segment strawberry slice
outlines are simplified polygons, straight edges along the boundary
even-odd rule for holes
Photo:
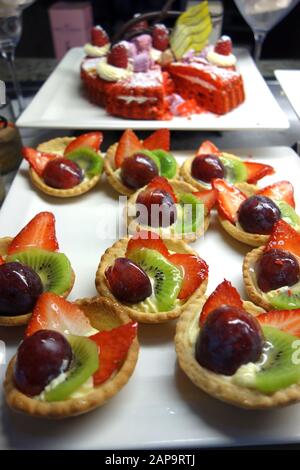
[[[8,254],[10,255],[16,252],[22,251],[28,248],[38,248],[50,251],[57,251],[59,247],[56,237],[55,228],[55,216],[50,212],[39,212],[14,238],[8,248]]]
[[[40,176],[42,176],[45,168],[49,161],[60,157],[61,156],[53,153],[51,153],[41,152],[29,147],[23,147],[22,152],[22,154],[23,158],[27,160],[31,168]]]
[[[88,147],[96,151],[98,151],[101,144],[103,140],[103,136],[102,132],[92,132],[84,134],[83,134],[79,136],[68,144],[64,151],[64,155],[66,155],[71,152],[81,147]]]
[[[169,33],[168,29],[165,25],[161,23],[158,23],[153,26],[152,33],[152,35],[153,47],[161,51],[165,51],[169,46]]]
[[[117,169],[121,166],[124,159],[139,151],[143,149],[143,145],[142,144],[136,135],[131,129],[127,129],[122,135],[119,142],[116,153],[115,158],[115,164]]]
[[[224,55],[227,56],[231,54],[232,52],[232,42],[230,37],[225,35],[224,35],[219,38],[214,47],[214,51],[218,54]]]
[[[174,191],[172,187],[168,181],[165,177],[157,176],[156,177],[152,179],[150,183],[147,186],[147,190],[158,189],[164,190],[165,191],[172,196],[174,202],[178,202],[178,200]]]
[[[65,335],[69,334],[82,336],[86,336],[91,332],[92,328],[88,318],[84,314],[78,306],[53,293],[45,292],[39,297],[32,314],[30,321],[25,332],[25,336],[29,336],[39,330],[44,329],[56,330]]]
[[[265,251],[268,251],[272,249],[276,249],[285,250],[291,253],[300,258],[300,233],[296,231],[293,227],[282,219],[276,222],[271,233],[270,238],[265,248]]]
[[[170,133],[169,129],[159,129],[146,138],[143,142],[143,147],[149,150],[154,150],[161,149],[167,151],[171,150],[170,149]]]
[[[220,155],[221,152],[219,150],[213,143],[207,140],[202,143],[198,149],[196,155],[200,155],[209,154]]]
[[[93,27],[91,31],[91,44],[97,47],[102,47],[109,43],[109,38],[106,32],[100,25],[97,25]]]
[[[169,256],[169,261],[174,264],[183,268],[184,273],[184,277],[182,286],[178,296],[179,299],[185,299],[193,294],[194,292],[208,276],[208,266],[205,261],[198,256],[191,254],[174,253]]]
[[[275,172],[274,168],[272,166],[255,162],[254,162],[247,161],[243,162],[247,169],[248,174],[247,181],[248,183],[253,184],[258,183],[256,182],[264,177],[264,176],[274,174]]]
[[[100,365],[98,370],[93,377],[95,387],[106,381],[111,376],[113,372],[119,369],[126,358],[129,349],[137,333],[137,322],[130,322],[108,331],[102,331],[88,338],[92,340],[98,345],[99,351],[99,363]]]
[[[263,313],[257,316],[256,317],[260,324],[272,326],[277,328],[292,335],[300,337],[300,309],[295,309],[293,310],[282,310],[270,311],[266,313]]]
[[[218,194],[216,189],[208,189],[210,190],[205,190],[197,192],[195,192],[191,193],[204,203],[206,210],[206,214],[210,214],[209,213],[216,203],[217,199],[217,194]]]
[[[274,200],[282,200],[286,202],[295,209],[294,190],[294,189],[291,183],[287,181],[280,181],[266,187],[260,190],[259,190],[257,194],[265,196],[270,198]]]
[[[126,43],[122,41],[118,43],[113,45],[109,52],[107,56],[107,63],[113,66],[126,69],[128,67],[129,55],[128,48],[126,44]]]
[[[0,265],[4,264],[5,263],[5,259],[4,261],[3,257],[0,256]]]
[[[131,251],[138,249],[146,248],[155,250],[159,252],[168,259],[169,252],[166,246],[163,241],[159,236],[159,235],[154,232],[143,230],[138,232],[129,240],[125,256],[128,256]]]
[[[222,179],[218,178],[212,181],[212,186],[217,192],[217,205],[218,211],[220,216],[228,220],[234,224],[237,220],[237,213],[241,203],[247,199],[246,195],[239,190],[238,188]]]
[[[199,322],[201,327],[202,326],[207,316],[210,312],[223,305],[227,305],[237,307],[243,309],[243,305],[242,301],[238,292],[232,285],[229,281],[225,280],[220,284],[219,284],[213,293],[209,296],[204,305],[201,313]]]

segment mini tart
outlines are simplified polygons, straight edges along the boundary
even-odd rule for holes
[[[222,226],[227,233],[235,239],[239,241],[248,245],[257,247],[258,246],[265,245],[269,239],[269,235],[257,234],[249,233],[240,228],[229,221],[219,216],[218,217],[219,221]]]
[[[116,151],[119,143],[115,143],[108,148],[104,161],[104,170],[108,180],[111,186],[119,193],[123,195],[130,196],[135,193],[136,190],[128,187],[122,183],[121,178],[115,174],[116,169],[114,167],[114,162]],[[177,166],[177,172],[173,179],[177,179],[179,175],[179,171]]]
[[[198,305],[200,299],[204,294],[207,288],[208,278],[206,278],[184,304],[175,307],[173,310],[164,312],[145,312],[139,311],[133,308],[128,304],[123,303],[117,300],[112,293],[108,285],[105,275],[106,268],[112,265],[117,257],[124,257],[129,239],[125,238],[118,241],[111,247],[107,249],[101,258],[96,274],[95,284],[97,290],[100,294],[113,300],[126,311],[127,315],[132,319],[142,323],[160,323],[177,318],[186,310],[193,309]],[[163,240],[168,249],[177,253],[183,253],[198,254],[187,245],[187,244],[180,240]]]
[[[195,157],[193,156],[186,159],[182,165],[180,169],[180,176],[187,182],[191,184],[199,190],[205,190],[210,189],[210,186],[204,185],[198,180],[192,177],[191,170],[192,163]],[[257,186],[246,182],[236,183],[235,186],[239,189],[246,195],[249,197],[257,192]],[[227,156],[231,158],[240,161],[242,160],[234,155],[223,152],[222,154],[226,157]]]
[[[244,387],[231,382],[226,376],[215,373],[201,366],[195,359],[195,342],[197,335],[195,334],[190,335],[190,329],[194,327],[198,328],[198,321],[199,313],[206,300],[203,296],[199,309],[196,311],[189,310],[184,313],[177,322],[175,340],[175,346],[178,359],[180,366],[194,384],[199,388],[208,394],[220,400],[242,408],[255,409],[259,409],[272,408],[291,404],[300,400],[300,384],[295,384],[271,394],[264,394],[256,390]],[[243,305],[245,310],[255,316],[265,311],[250,302],[244,300]]]
[[[136,222],[134,217],[128,215],[128,211],[132,212],[134,208],[137,198],[140,192],[144,190],[146,186],[137,191],[131,196],[127,202],[126,209],[125,208],[126,213],[127,225],[131,234],[148,228],[153,232],[160,233],[160,228],[142,226]],[[210,214],[204,216],[204,229],[201,227],[198,228],[196,232],[192,234],[188,234],[180,233],[179,234],[173,233],[170,234],[170,238],[176,239],[182,239],[189,243],[194,241],[206,232],[209,226],[210,220]],[[177,180],[171,179],[167,181],[169,182],[173,188],[175,193],[191,193],[196,192],[195,187],[185,182]],[[164,240],[166,239],[167,229],[163,236]],[[129,208],[133,209],[129,211]]]
[[[139,346],[137,336],[129,348],[127,356],[120,369],[101,385],[96,387],[81,398],[70,398],[64,401],[52,402],[43,402],[30,397],[22,393],[15,387],[13,377],[13,372],[16,356],[13,357],[8,366],[4,383],[4,389],[7,403],[12,409],[23,412],[30,415],[45,418],[64,418],[81,414],[89,411],[104,404],[109,399],[115,395],[128,381],[134,371],[138,356]],[[108,330],[130,321],[124,309],[110,300],[99,297],[90,299],[82,299],[77,301],[80,307],[89,319],[93,327],[100,330]]]
[[[41,177],[30,167],[29,173],[32,184],[42,192],[48,195],[63,198],[73,197],[78,196],[87,192],[95,186],[101,178],[101,174],[92,177],[88,179],[84,179],[81,183],[69,189],[61,189],[53,188],[47,185]],[[55,153],[63,155],[64,150],[70,142],[76,138],[74,137],[64,137],[60,138],[56,138],[41,144],[37,148],[38,151],[53,153]]]
[[[17,326],[26,325],[31,317],[31,313],[13,316],[0,316],[0,326]],[[7,250],[9,245],[13,239],[12,237],[4,237],[0,239],[0,256],[7,256]],[[75,280],[75,275],[72,270],[72,279],[70,287],[62,296],[67,297],[71,291],[73,287]]]

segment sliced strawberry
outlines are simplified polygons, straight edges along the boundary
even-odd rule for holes
[[[98,370],[93,377],[95,387],[106,381],[112,374],[114,372],[119,369],[126,358],[129,349],[137,333],[137,323],[131,322],[120,326],[108,331],[102,331],[90,337],[98,346],[99,350],[99,363],[100,365]]]
[[[125,43],[121,42],[112,46],[111,50],[110,51],[107,56],[107,63],[115,67],[122,68],[126,69],[128,65],[129,56],[128,49],[128,48]]]
[[[66,155],[71,152],[81,147],[89,147],[96,151],[98,151],[101,144],[103,140],[103,136],[102,132],[92,132],[84,134],[83,134],[79,136],[68,144],[64,151],[64,155]]]
[[[247,169],[248,174],[247,181],[248,183],[253,184],[258,183],[256,182],[264,177],[264,176],[272,174],[276,172],[272,166],[259,163],[255,162],[246,161],[244,162],[243,162]]]
[[[174,202],[178,202],[178,200],[174,191],[172,187],[168,181],[165,177],[158,176],[154,178],[153,178],[149,184],[147,186],[147,190],[157,189],[158,188],[163,190],[170,194],[172,197]]]
[[[277,328],[292,335],[300,337],[300,309],[295,309],[293,310],[282,310],[270,311],[266,313],[263,313],[257,316],[256,317],[260,324],[272,326]]]
[[[208,276],[208,266],[205,261],[198,256],[191,254],[174,253],[169,256],[169,261],[174,264],[183,268],[184,274],[184,278],[182,286],[178,296],[179,299],[185,299],[191,296],[194,292]]]
[[[77,305],[66,300],[62,297],[50,292],[44,292],[39,298],[34,309],[29,323],[26,330],[25,335],[29,336],[41,329],[45,329],[56,330],[63,334],[69,334],[83,336],[87,335],[91,332],[92,327],[88,319]]]
[[[166,246],[163,241],[159,236],[159,235],[154,232],[143,230],[136,233],[129,241],[127,246],[126,255],[124,256],[128,256],[130,252],[137,249],[146,248],[155,250],[159,252],[164,256],[167,257],[169,256],[169,252]]]
[[[276,249],[285,250],[291,253],[300,258],[300,233],[296,231],[293,227],[282,219],[276,222],[271,233],[270,238],[265,248],[265,251]]]
[[[98,47],[102,47],[109,43],[109,38],[105,30],[99,25],[95,26],[94,26],[91,31],[91,41],[94,46]]]
[[[40,176],[42,176],[45,168],[49,161],[60,157],[61,156],[53,153],[49,153],[41,152],[29,147],[23,147],[22,152],[22,154],[23,158],[27,160],[31,168]]]
[[[214,51],[219,54],[227,56],[231,54],[232,52],[232,42],[230,37],[225,35],[222,35],[217,42],[214,47]]]
[[[215,190],[217,190],[217,204],[219,215],[234,224],[237,220],[237,213],[240,206],[243,201],[247,199],[246,195],[239,190],[238,188],[222,179],[218,178],[212,181],[212,185]]]
[[[260,190],[259,190],[257,194],[265,196],[270,198],[274,200],[282,200],[286,202],[295,209],[294,190],[294,189],[291,183],[287,181],[280,181],[266,187]]]
[[[143,147],[149,150],[154,150],[161,149],[167,151],[171,150],[170,149],[170,133],[169,129],[159,129],[146,138],[143,142]]]
[[[214,206],[216,204],[217,198],[217,194],[218,194],[216,189],[208,189],[210,190],[205,190],[197,192],[191,193],[204,203],[206,209],[206,213],[208,214]]]
[[[131,129],[127,129],[122,135],[119,142],[116,152],[115,159],[115,163],[117,169],[122,165],[123,160],[138,151],[144,149],[142,144],[136,135]]]
[[[4,261],[3,257],[0,256],[0,265],[4,264],[5,263],[5,259]]]
[[[196,155],[209,154],[219,155],[221,153],[217,147],[211,142],[207,140],[202,143],[198,149]]]
[[[161,23],[158,23],[153,26],[152,35],[153,47],[158,50],[162,51],[166,50],[169,46],[169,33],[168,29],[165,25]]]
[[[50,212],[39,212],[14,238],[8,248],[8,254],[10,255],[16,252],[22,251],[28,248],[33,248],[33,247],[51,251],[55,251],[59,249],[59,246],[56,238],[55,227],[55,216]]]
[[[210,312],[223,305],[227,305],[232,306],[239,308],[243,308],[243,304],[238,292],[232,285],[229,281],[225,280],[220,284],[219,284],[213,293],[209,296],[204,305],[200,316],[200,320],[199,322],[202,326],[207,316]]]

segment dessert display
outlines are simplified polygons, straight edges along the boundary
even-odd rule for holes
[[[12,326],[23,325],[27,323],[39,297],[44,292],[51,292],[61,296],[66,297],[72,289],[75,277],[70,262],[64,253],[60,253],[55,231],[55,219],[53,214],[49,212],[39,212],[14,238],[8,237],[0,238],[0,326]]]
[[[91,132],[77,137],[69,137],[57,138],[41,144],[35,149],[28,147],[24,147],[22,153],[23,157],[27,160],[30,166],[29,173],[32,184],[42,192],[52,196],[63,198],[78,196],[85,193],[94,187],[100,179],[103,169],[103,159],[99,149],[103,139],[102,132]]]
[[[185,160],[181,167],[180,172],[181,177],[187,182],[193,185],[200,190],[212,189],[212,180],[216,178],[223,179],[235,185],[249,196],[256,192],[256,183],[265,176],[273,174],[274,170],[270,165],[262,164],[257,162],[245,161],[234,155],[225,152],[221,152],[211,141],[204,141],[197,150],[196,155]]]
[[[126,211],[128,229],[131,234],[143,230],[149,230],[160,234],[164,239],[169,238],[178,238],[189,242],[193,241],[203,234],[207,230],[210,220],[210,211],[214,205],[216,200],[216,191],[213,189],[201,192],[195,190],[193,186],[185,182],[177,180],[168,180],[163,177],[157,176],[146,186],[135,192],[128,200]]]
[[[221,115],[229,112],[245,101],[245,94],[242,76],[236,69],[236,58],[232,51],[231,39],[224,35],[213,45],[207,45],[211,29],[211,23],[207,1],[203,1],[182,13],[174,14],[178,17],[172,32],[162,23],[163,17],[174,16],[173,12],[159,12],[159,19],[151,14],[141,15],[124,26],[121,32],[127,33],[123,39],[119,36],[111,41],[101,26],[93,27],[91,34],[91,42],[83,47],[86,55],[81,65],[80,75],[89,100],[96,105],[104,107],[108,114],[122,118],[146,120],[167,120],[177,116],[186,116],[207,111]],[[151,18],[152,24],[148,23]]]
[[[100,406],[117,393],[128,381],[134,370],[138,355],[137,324],[130,320],[122,307],[105,298],[84,299],[72,303],[53,293],[43,293],[37,302],[26,330],[25,337],[8,366],[4,383],[6,401],[11,408],[35,416],[46,418],[63,418],[81,414]]]
[[[242,301],[237,290],[225,279],[207,299],[203,297],[202,303],[196,311],[187,311],[179,318],[176,329],[175,342],[179,365],[196,386],[213,397],[242,408],[259,409],[279,407],[300,401],[300,361],[294,360],[295,346],[299,341],[299,331],[300,309],[291,311],[281,310],[266,313],[260,308],[249,302]]]
[[[119,141],[108,148],[104,162],[104,167],[107,178],[112,187],[121,194],[130,196],[138,189],[148,184],[154,177],[161,176],[170,179],[178,178],[178,166],[176,161],[170,150],[170,131],[167,129],[161,129],[156,131],[150,135],[143,141],[139,140],[137,136],[131,129],[126,129],[122,135]]]
[[[300,219],[295,210],[294,192],[292,184],[287,181],[280,181],[261,189],[257,190],[255,194],[249,197],[243,192],[235,186],[221,179],[218,178],[212,181],[213,188],[217,190],[217,205],[220,223],[225,230],[234,238],[248,245],[254,246],[258,246],[266,244],[277,221],[284,220],[291,226],[300,232]]]
[[[243,273],[244,281],[247,293],[250,299],[267,310],[278,309],[292,310],[300,308],[300,268],[299,264],[300,254],[300,233],[288,223],[281,218],[274,226],[267,244],[251,251],[246,255],[243,265]]]
[[[96,289],[102,295],[112,299],[123,308],[131,319],[145,323],[158,323],[167,321],[178,317],[185,311],[194,309],[199,299],[205,292],[208,280],[208,266],[201,258],[182,241],[173,239],[163,240],[156,233],[149,231],[140,231],[131,238],[119,240],[103,254],[96,275]]]

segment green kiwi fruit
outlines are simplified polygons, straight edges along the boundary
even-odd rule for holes
[[[271,291],[265,294],[266,298],[273,307],[280,310],[289,310],[296,309],[300,308],[300,284],[299,282],[293,286],[288,287],[279,289],[275,291]]]
[[[271,326],[263,326],[263,331],[266,341],[262,357],[263,362],[259,364],[259,370],[253,370],[250,374],[249,365],[242,366],[234,376],[236,381],[243,385],[257,390],[266,394],[272,394],[279,390],[284,389],[300,381],[300,364],[297,364],[298,360],[297,353],[297,345],[294,341],[300,340],[296,337]]]
[[[146,149],[144,149],[137,152],[136,153],[145,155],[152,159],[156,165],[158,169],[159,173],[160,176],[161,174],[161,164],[160,159],[156,156],[154,152]]]
[[[183,275],[182,270],[170,262],[160,253],[158,251],[146,248],[130,251],[129,258],[141,267],[146,272],[150,279],[152,284],[152,295],[142,302],[143,305],[146,301],[150,308],[153,307],[154,311],[158,310],[160,312],[168,311],[173,309],[183,280]]]
[[[203,202],[191,193],[181,193],[179,196],[179,208],[177,205],[177,219],[175,225],[175,231],[178,233],[195,233],[200,226],[204,226],[205,207]]]
[[[177,168],[177,163],[174,157],[171,153],[164,150],[159,149],[157,150],[153,150],[152,153],[158,157],[160,161],[161,170],[160,174],[165,177],[169,179],[173,178],[176,174]]]
[[[300,218],[293,208],[286,202],[282,200],[277,200],[275,201],[274,201],[280,210],[282,219],[292,226],[295,230],[300,230]]]
[[[32,268],[40,277],[43,285],[44,291],[49,291],[61,295],[65,293],[70,288],[72,280],[72,269],[68,258],[62,253],[48,251],[37,248],[29,248],[22,252],[16,253],[7,257],[7,262],[15,261]]]
[[[78,164],[83,171],[86,176],[90,178],[97,175],[101,174],[103,169],[103,159],[97,152],[92,149],[88,147],[81,147],[67,154],[66,157],[71,160]]]
[[[226,171],[225,178],[232,183],[234,183],[243,182],[247,180],[248,174],[247,169],[243,162],[239,160],[233,159],[226,155],[222,155],[219,157],[224,166]]]
[[[66,399],[90,378],[99,368],[99,362],[98,349],[96,343],[85,337],[69,335],[68,334],[67,339],[72,347],[73,357],[71,368],[67,373],[66,379],[51,390],[45,391],[44,396],[46,401],[50,402],[57,401],[61,401]]]

